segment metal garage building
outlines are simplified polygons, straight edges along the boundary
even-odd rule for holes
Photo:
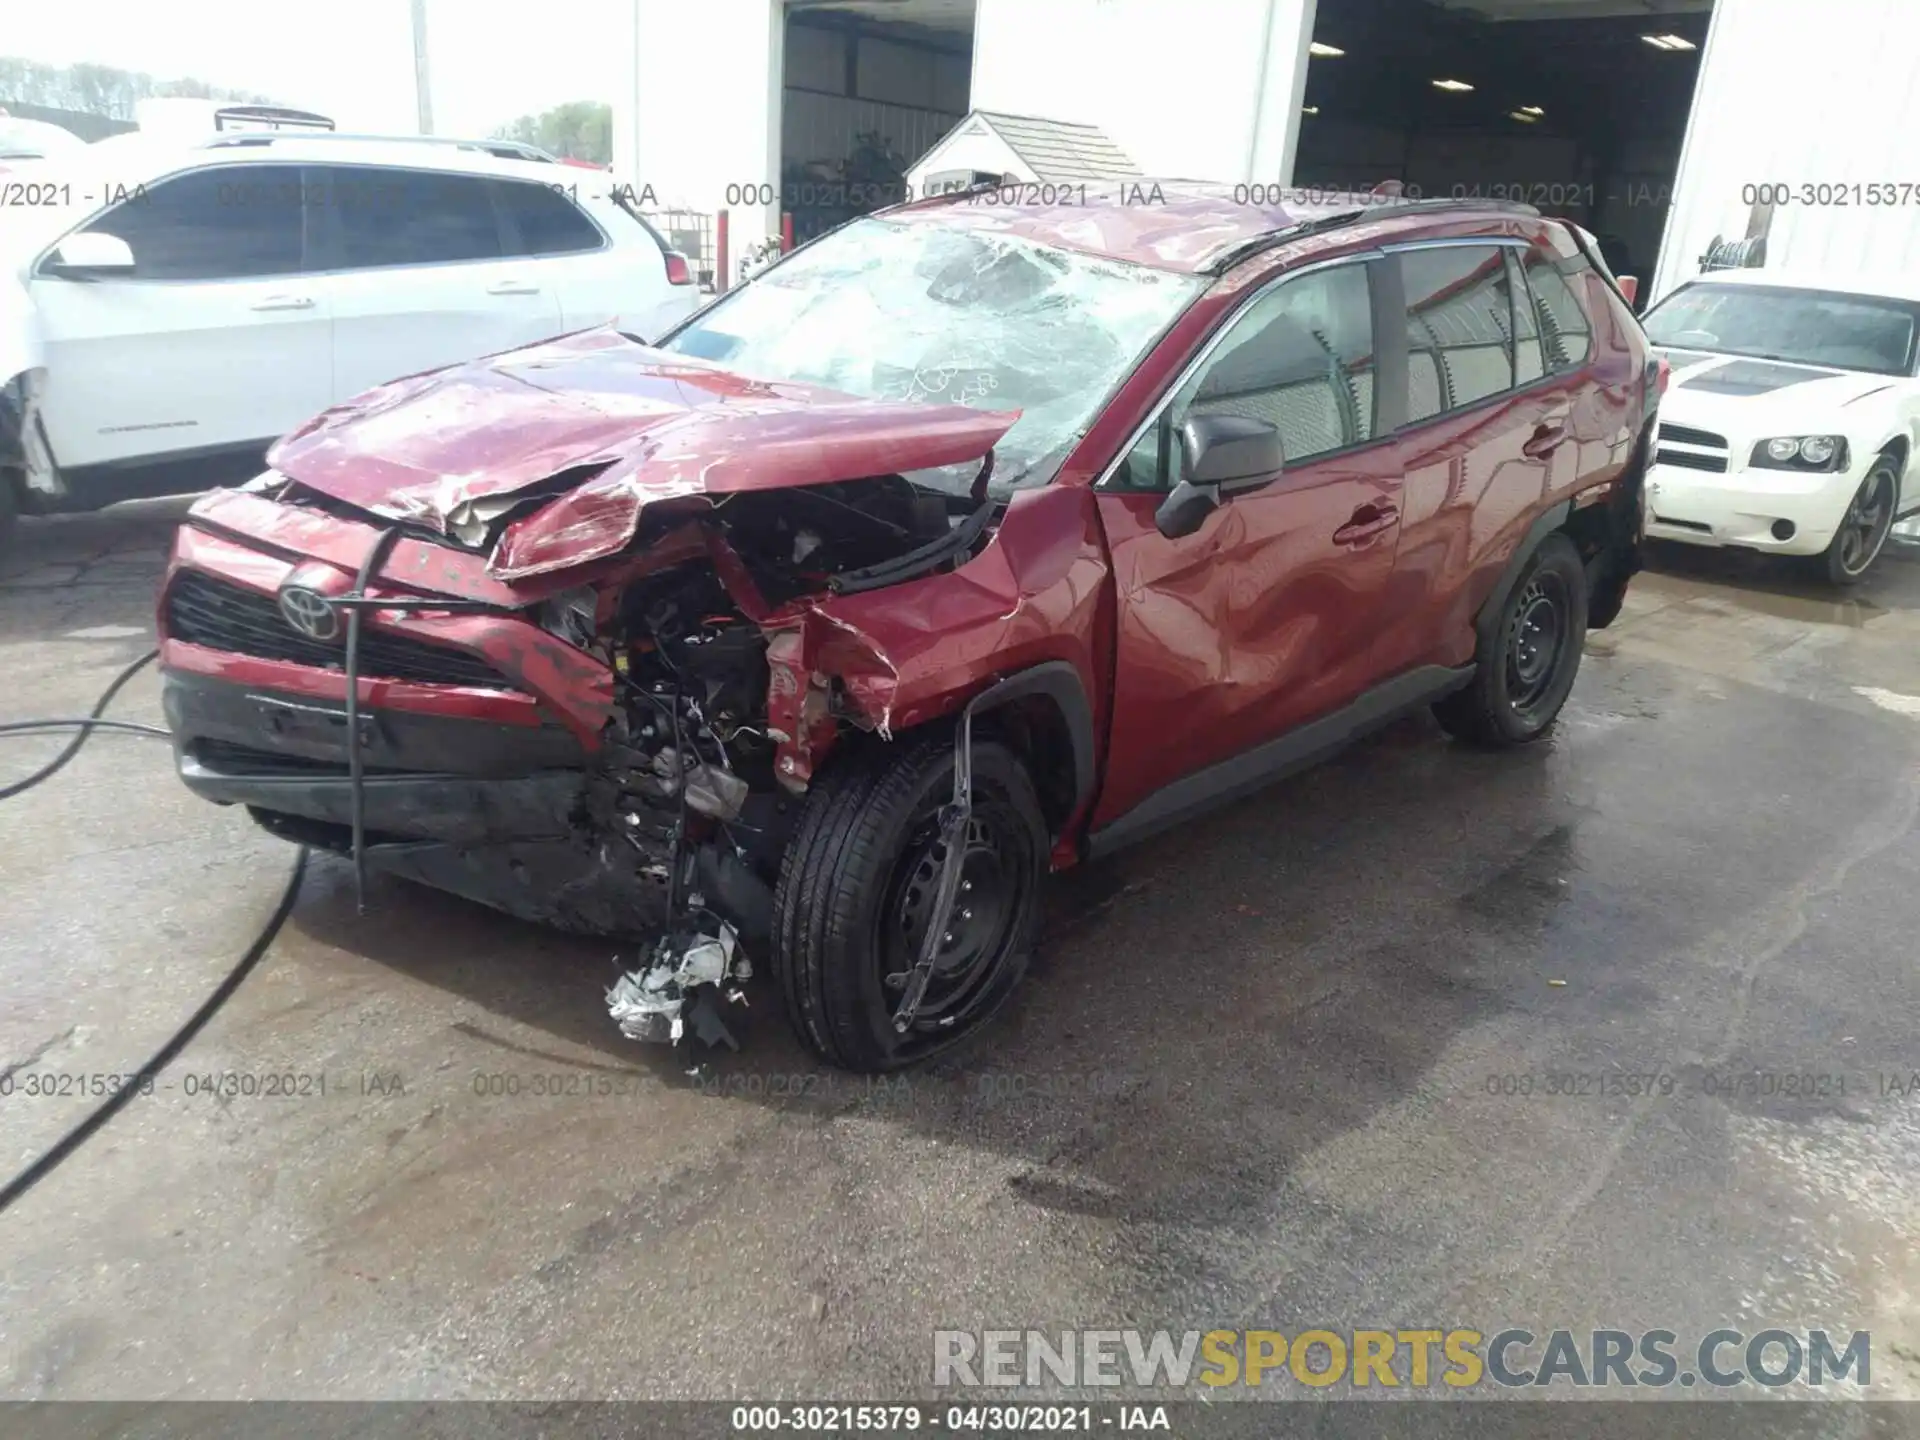
[[[616,172],[653,186],[663,202],[730,214],[737,252],[792,218],[799,239],[872,205],[970,112],[1089,127],[1144,174],[1350,188],[1397,178],[1410,193],[1510,196],[1579,221],[1602,237],[1618,269],[1651,277],[1658,292],[1694,271],[1711,241],[1767,233],[1769,261],[1896,269],[1909,260],[1920,202],[1902,165],[1900,150],[1920,123],[1920,7],[1907,0],[844,0],[632,0],[632,86],[616,99]]]

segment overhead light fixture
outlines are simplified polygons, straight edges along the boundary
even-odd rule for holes
[[[1520,111],[1525,114],[1536,119],[1544,116],[1544,108],[1534,105],[1519,107]]]
[[[1451,78],[1439,78],[1431,82],[1435,88],[1452,93],[1461,93],[1473,91],[1475,87],[1470,83]]]
[[[1316,116],[1320,114],[1320,107],[1315,105],[1303,107],[1302,113],[1307,116]]]
[[[1538,113],[1531,113],[1526,108],[1509,112],[1509,118],[1525,124],[1535,124],[1540,117]]]
[[[1317,41],[1312,41],[1309,47],[1310,56],[1318,58],[1337,58],[1346,55],[1346,50],[1336,46]]]
[[[1698,48],[1695,43],[1683,36],[1671,33],[1642,34],[1642,40],[1657,49],[1670,52],[1691,51]]]

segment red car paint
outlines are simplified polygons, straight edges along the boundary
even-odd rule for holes
[[[1382,215],[1273,244],[1227,270],[1179,317],[1110,398],[1047,488],[1017,493],[985,548],[958,568],[878,590],[768,605],[722,542],[711,558],[737,604],[770,636],[768,716],[784,780],[802,788],[836,742],[829,692],[865,727],[894,734],[953,711],[993,680],[1048,659],[1072,664],[1092,707],[1098,792],[1061,827],[1053,861],[1071,865],[1087,831],[1118,819],[1168,784],[1327,713],[1414,665],[1460,666],[1473,658],[1473,619],[1531,525],[1557,502],[1611,487],[1626,469],[1647,416],[1647,346],[1602,279],[1585,277],[1593,350],[1582,368],[1341,454],[1289,466],[1266,488],[1226,503],[1193,534],[1169,540],[1154,525],[1158,496],[1092,488],[1186,365],[1249,294],[1284,272],[1397,240],[1504,235],[1565,252],[1565,232],[1518,213],[1464,210]],[[578,585],[611,586],[662,561],[624,553],[648,505],[705,507],[707,495],[808,485],[981,457],[1017,417],[954,408],[875,403],[802,386],[761,383],[598,331],[383,387],[318,419],[277,446],[271,463],[303,485],[368,513],[449,529],[474,501],[509,500],[565,471],[587,476],[509,527],[491,558],[403,539],[374,579],[395,594],[445,595],[523,607]],[[1169,186],[1164,203],[1009,206],[933,201],[891,212],[906,223],[970,226],[1191,273],[1302,216]],[[363,681],[362,704],[502,720],[533,705],[592,744],[613,699],[609,672],[525,618],[374,614],[371,624],[482,654],[521,688],[511,694]],[[197,505],[177,545],[173,567],[210,570],[267,594],[304,558],[343,588],[373,540],[373,523],[244,495],[215,495]],[[162,665],[193,672],[223,665],[249,685],[319,696],[345,693],[333,672],[224,660],[168,638]]]

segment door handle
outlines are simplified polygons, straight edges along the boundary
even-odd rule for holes
[[[1383,532],[1398,523],[1399,515],[1397,507],[1369,502],[1357,508],[1348,521],[1334,532],[1333,539],[1337,545],[1354,545]]]
[[[1546,459],[1570,438],[1564,422],[1550,421],[1541,424],[1523,445],[1523,454],[1532,459]]]
[[[309,296],[285,294],[269,295],[251,307],[252,311],[260,312],[304,310],[313,308],[314,302]]]
[[[486,294],[498,296],[535,295],[540,293],[539,286],[516,280],[501,280],[487,287]]]

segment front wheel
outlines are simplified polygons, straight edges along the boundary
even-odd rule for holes
[[[1840,526],[1822,559],[1827,580],[1835,586],[1850,586],[1863,580],[1883,549],[1894,522],[1899,484],[1899,466],[1892,456],[1881,453],[1859,487]]]
[[[1049,846],[1044,818],[1029,773],[1014,752],[988,739],[973,742],[973,809],[962,843],[960,886],[920,1008],[904,1034],[893,1022],[925,937],[944,856],[940,812],[953,793],[953,740],[933,734],[848,754],[817,778],[782,866],[775,899],[773,963],[793,1026],[804,1043],[827,1062],[865,1074],[890,1071],[931,1058],[982,1027],[1023,976],[1033,946]]]
[[[1536,549],[1503,605],[1489,645],[1483,643],[1470,684],[1432,706],[1437,720],[1451,736],[1498,749],[1530,743],[1546,735],[1562,709],[1576,678],[1584,647],[1589,603],[1585,570],[1574,546],[1564,534],[1553,533]]]

